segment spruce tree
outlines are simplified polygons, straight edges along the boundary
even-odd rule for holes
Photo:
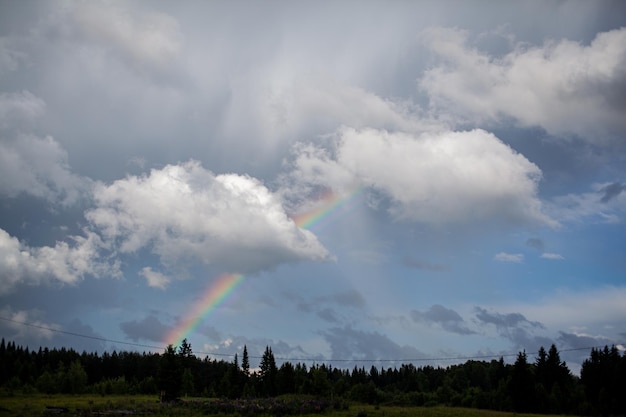
[[[159,361],[158,378],[158,387],[161,393],[161,397],[162,401],[170,401],[176,399],[180,394],[182,379],[182,374],[180,366],[179,359],[173,346],[170,344],[165,350]]]
[[[263,388],[265,395],[270,396],[275,396],[275,383],[276,375],[278,370],[276,365],[274,356],[270,347],[266,345],[266,349],[262,357],[260,365],[260,376]]]
[[[518,412],[526,412],[531,411],[532,401],[534,389],[534,383],[532,374],[527,359],[526,351],[519,353],[511,371],[511,377],[509,387],[509,391],[513,405],[514,410]]]
[[[249,364],[249,359],[246,345],[244,345],[242,360],[242,369],[243,373],[246,378],[249,376],[250,365]]]

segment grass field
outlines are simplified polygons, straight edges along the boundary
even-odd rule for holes
[[[47,407],[57,407],[68,411],[62,415],[132,415],[171,416],[211,416],[191,407],[163,405],[159,404],[155,396],[107,396],[103,397],[98,395],[29,395],[25,396],[0,397],[0,417],[9,416],[37,417],[57,415],[50,411],[46,412]],[[330,410],[321,414],[309,414],[330,417],[358,417],[362,416],[373,417],[526,417],[542,417],[535,414],[524,414],[463,408],[443,407],[417,407],[373,406],[353,404],[346,410]],[[214,415],[227,416],[227,414],[219,413]],[[239,414],[228,414],[235,417]],[[207,399],[196,399],[203,401]]]

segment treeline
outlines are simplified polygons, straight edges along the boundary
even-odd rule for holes
[[[95,393],[103,395],[120,394],[154,394],[166,401],[186,395],[227,398],[248,398],[271,397],[286,394],[300,394],[332,399],[341,399],[374,404],[389,404],[413,406],[448,405],[521,412],[570,413],[585,415],[626,415],[626,355],[622,355],[615,346],[591,350],[590,356],[582,365],[580,377],[573,376],[554,345],[547,351],[542,347],[530,363],[525,352],[520,352],[513,364],[506,364],[502,358],[490,362],[470,360],[462,364],[445,367],[403,365],[396,367],[342,369],[323,364],[308,367],[302,363],[283,362],[278,368],[271,347],[266,348],[258,369],[251,371],[247,350],[244,346],[240,362],[237,354],[232,361],[196,357],[186,339],[177,349],[169,345],[163,353],[127,352],[79,353],[71,349],[41,349],[33,351],[2,339],[0,346],[0,393],[7,396],[16,393]]]

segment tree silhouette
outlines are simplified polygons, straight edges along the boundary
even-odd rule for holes
[[[276,365],[274,356],[270,347],[267,345],[260,364],[260,377],[263,390],[263,393],[268,396],[273,396],[276,392],[276,377],[278,370]]]
[[[626,415],[626,358],[616,346],[590,350],[592,355],[583,363],[580,379],[573,377],[553,344],[548,350],[540,347],[535,363],[529,364],[525,352],[520,352],[513,365],[505,363],[503,358],[487,362],[471,360],[464,363],[443,367],[424,366],[419,368],[410,363],[387,369],[374,366],[339,369],[323,363],[309,368],[303,363],[283,362],[278,370],[272,350],[267,345],[258,372],[250,372],[248,350],[244,345],[241,370],[238,365],[239,354],[231,361],[195,357],[188,341],[184,340],[179,348],[168,346],[163,353],[113,352],[78,354],[75,350],[64,348],[31,350],[0,339],[0,396],[21,393],[27,395],[36,391],[48,394],[87,393],[105,395],[143,394],[156,395],[163,393],[163,400],[168,401],[184,394],[231,398],[299,394],[342,400],[349,399],[374,403],[383,401],[403,405],[443,404],[509,411],[526,411],[557,414],[606,415]]]
[[[597,412],[603,415],[615,414],[620,415],[626,415],[626,401],[623,396],[626,391],[626,355],[620,356],[618,349],[614,346],[611,347],[605,346],[604,349],[592,349],[590,358],[586,359],[582,365],[581,372],[581,381],[584,387],[587,399]]]
[[[248,346],[244,345],[242,357],[242,369],[243,373],[246,378],[249,377],[250,369],[249,359],[248,354],[247,347]]]
[[[533,377],[527,360],[527,356],[525,351],[519,353],[513,367],[511,374],[511,378],[509,386],[509,392],[513,404],[513,408],[515,411],[522,412],[532,411],[531,409],[534,385]]]
[[[158,387],[161,393],[161,400],[167,402],[175,399],[179,397],[180,393],[182,379],[182,375],[179,358],[173,346],[170,343],[165,350],[159,362],[158,377]]]

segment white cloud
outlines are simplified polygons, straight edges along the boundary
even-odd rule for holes
[[[545,259],[554,260],[562,260],[566,259],[561,255],[556,253],[542,253],[541,256],[541,258]]]
[[[522,254],[509,254],[511,253],[500,252],[494,256],[494,260],[501,262],[503,262],[522,263],[524,259],[524,255]]]
[[[94,191],[96,207],[86,213],[86,217],[107,241],[114,242],[121,253],[132,253],[144,248],[151,249],[167,267],[183,266],[186,261],[192,260],[221,267],[233,271],[246,273],[274,267],[283,262],[327,259],[329,254],[312,233],[298,228],[285,212],[278,199],[260,182],[254,178],[233,174],[215,175],[201,167],[199,163],[191,161],[178,165],[170,165],[140,177],[134,176],[109,184],[99,184]]]
[[[624,221],[623,215],[626,211],[626,193],[621,191],[622,183],[596,183],[591,186],[591,191],[577,194],[572,193],[555,197],[546,205],[546,209],[556,218],[563,221],[578,222],[586,220],[594,220],[601,223],[618,223]],[[619,184],[619,188],[614,186]]]
[[[68,163],[68,154],[58,142],[49,136],[43,138],[27,133],[35,122],[45,112],[45,102],[26,90],[20,93],[0,93],[0,195],[12,197],[22,193],[46,199],[50,201],[71,204],[81,197],[81,194],[87,192],[90,181],[72,173]]]
[[[144,267],[139,273],[139,275],[143,276],[146,280],[149,286],[154,288],[165,289],[169,283],[170,283],[171,279],[165,275],[157,271],[153,271],[151,267]]]
[[[552,134],[563,135],[575,134],[590,142],[601,143],[610,138],[619,138],[626,125],[623,115],[626,110],[626,73],[624,66],[626,59],[626,28],[599,33],[589,46],[567,40],[549,41],[540,46],[531,46],[519,43],[512,51],[502,57],[494,57],[469,46],[468,33],[455,29],[438,29],[427,30],[422,36],[425,43],[445,61],[428,70],[420,80],[420,86],[429,95],[433,108],[438,112],[456,115],[463,121],[478,123],[500,120],[505,117],[513,117],[521,126],[541,126]]]
[[[14,197],[22,193],[64,204],[72,204],[88,192],[89,180],[72,173],[67,161],[68,155],[58,142],[49,136],[42,138],[30,135],[20,135],[13,139],[6,139],[0,138],[0,194],[10,197]]]
[[[571,332],[597,332],[602,330],[606,334],[602,337],[620,338],[619,334],[624,332],[623,324],[626,319],[626,287],[620,286],[603,286],[598,288],[586,289],[581,291],[561,290],[546,296],[532,303],[515,302],[515,303],[507,302],[506,306],[498,307],[504,309],[521,312],[531,320],[540,320],[548,328],[554,330],[567,330]]]
[[[86,231],[86,236],[73,236],[71,245],[66,242],[57,242],[55,246],[31,247],[23,244],[15,237],[10,236],[5,230],[0,229],[0,293],[10,292],[16,285],[21,284],[37,285],[44,282],[50,282],[54,280],[72,285],[87,275],[105,276],[119,276],[118,264],[110,265],[100,261],[98,252],[102,247],[102,243],[97,235]]]
[[[228,142],[224,147],[229,148],[234,143],[238,144],[234,157],[254,151],[254,158],[271,158],[281,153],[297,140],[318,140],[344,125],[359,129],[368,127],[372,128],[413,132],[434,129],[442,124],[423,116],[420,108],[407,101],[384,98],[366,89],[323,73],[314,73],[304,68],[283,68],[280,63],[273,62],[261,68],[254,67],[245,73],[229,78],[229,97],[224,116],[220,121],[223,134]]]
[[[354,189],[357,185],[369,187],[383,192],[392,199],[391,212],[395,217],[412,221],[438,224],[451,223],[469,223],[475,221],[498,223],[531,223],[555,226],[555,222],[543,213],[541,203],[537,196],[537,187],[542,174],[539,168],[491,134],[482,130],[414,134],[367,129],[341,128],[337,134],[331,151],[309,146],[298,146],[290,175],[291,189],[302,193],[302,184],[325,186],[340,191]]]
[[[265,87],[268,91],[257,91],[256,98],[260,101],[255,103],[259,113],[257,117],[263,131],[272,136],[298,137],[304,134],[324,134],[334,131],[342,125],[350,126],[358,129],[367,127],[392,130],[413,131],[422,131],[426,128],[433,128],[440,125],[421,117],[415,117],[420,114],[420,109],[408,102],[385,99],[367,90],[338,80],[326,75],[310,73],[306,76],[292,76],[289,71],[285,74],[279,71],[281,78],[276,80],[277,75],[269,73],[254,79],[256,83]],[[250,101],[250,86],[245,86],[245,96],[242,91],[241,100]],[[240,112],[237,113],[233,122],[239,122]]]

